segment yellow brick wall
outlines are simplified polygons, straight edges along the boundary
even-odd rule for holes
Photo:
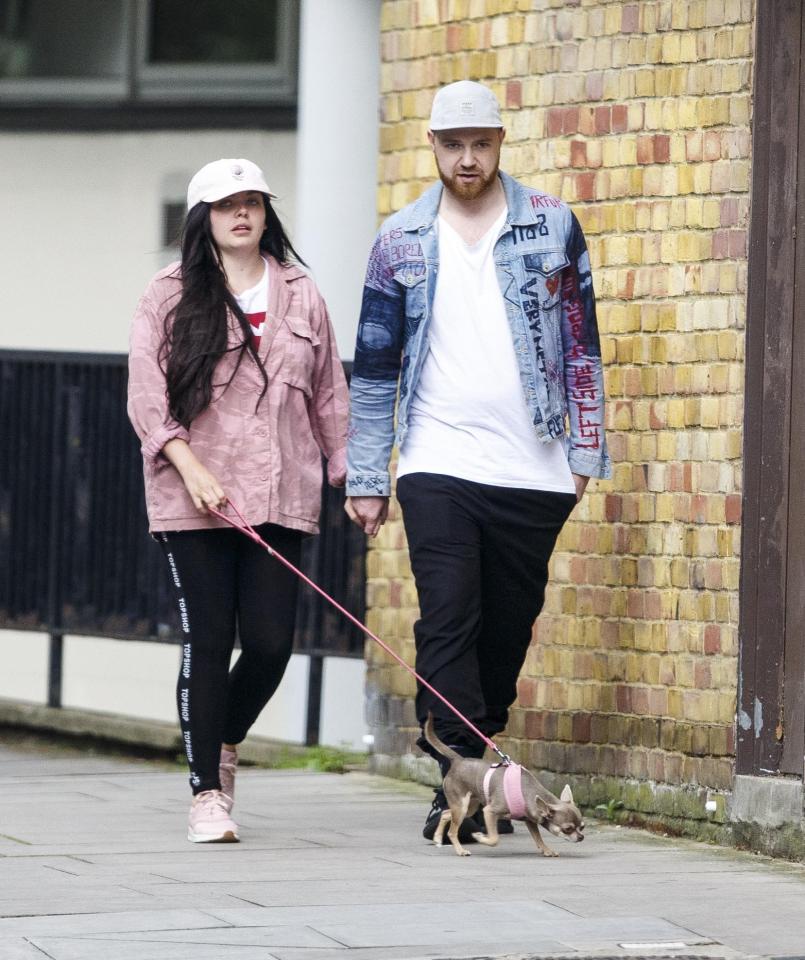
[[[728,789],[731,782],[736,694],[744,327],[747,264],[753,4],[750,0],[647,0],[640,2],[541,0],[386,0],[382,12],[382,94],[378,205],[382,217],[415,199],[436,175],[425,132],[432,94],[440,84],[467,78],[487,82],[502,103],[507,133],[501,167],[526,182],[571,203],[587,235],[596,285],[608,399],[608,437],[615,471],[611,482],[594,482],[562,535],[552,565],[553,578],[524,671],[504,745],[535,768]],[[412,626],[418,613],[398,508],[368,554],[370,624],[412,663]],[[412,681],[381,652],[369,646],[369,705],[378,758],[412,754]]]

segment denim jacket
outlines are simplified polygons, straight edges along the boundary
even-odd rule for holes
[[[604,392],[600,346],[589,257],[581,227],[566,203],[527,186],[500,172],[509,214],[494,247],[495,267],[506,310],[525,401],[539,441],[563,438],[571,472],[593,477],[609,477],[611,470],[603,427]],[[393,443],[404,444],[410,406],[428,350],[428,333],[439,267],[438,240],[435,225],[443,187],[438,182],[412,204],[387,219],[379,230],[368,262],[351,383],[351,410],[347,460],[347,494],[353,496],[390,495],[389,462]]]

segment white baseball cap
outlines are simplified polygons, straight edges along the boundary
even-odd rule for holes
[[[498,100],[490,89],[477,82],[462,80],[447,85],[438,90],[433,101],[430,120],[430,129],[435,131],[451,129],[472,128],[503,128]]]
[[[221,159],[207,164],[192,177],[187,189],[187,206],[189,210],[202,201],[211,203],[233,194],[245,191],[258,191],[274,198],[265,180],[262,170],[254,163],[246,159]]]

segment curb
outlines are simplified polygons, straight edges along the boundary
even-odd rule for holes
[[[76,740],[87,739],[128,747],[141,747],[173,756],[184,752],[179,725],[160,721],[143,719],[97,711],[53,707],[20,701],[0,699],[0,726],[49,733]],[[250,736],[239,748],[239,757],[248,763],[276,767],[289,758],[304,755],[308,748],[302,745]]]

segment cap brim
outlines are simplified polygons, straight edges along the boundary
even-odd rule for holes
[[[271,192],[266,185],[244,183],[234,190],[228,188],[220,190],[209,191],[200,198],[198,202],[202,202],[212,203],[238,193],[253,191],[259,192],[266,195],[272,199],[276,199],[276,195]]]

